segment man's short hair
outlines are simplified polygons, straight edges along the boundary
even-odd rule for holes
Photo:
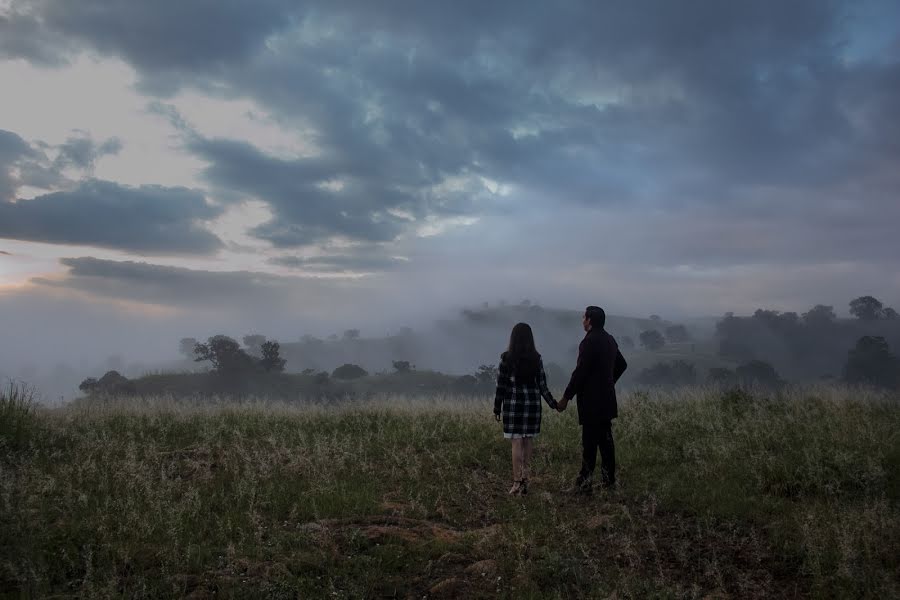
[[[585,310],[585,315],[591,324],[592,327],[603,328],[605,325],[606,316],[604,310],[597,306],[588,306]]]

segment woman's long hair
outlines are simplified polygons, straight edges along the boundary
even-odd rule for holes
[[[539,374],[540,355],[536,349],[532,329],[527,323],[521,322],[513,327],[510,337],[508,349],[506,353],[506,359],[518,381],[525,383],[536,382]]]

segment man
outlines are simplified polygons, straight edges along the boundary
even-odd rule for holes
[[[601,486],[608,489],[615,489],[615,455],[611,424],[612,419],[617,418],[617,407],[615,384],[627,367],[627,363],[622,355],[614,338],[605,331],[605,312],[597,306],[588,306],[583,316],[583,327],[587,333],[579,346],[577,364],[561,400],[558,404],[558,410],[564,410],[571,398],[577,396],[578,417],[582,430],[582,466],[571,492],[590,494],[592,489],[592,476],[595,468],[598,446],[601,454]]]

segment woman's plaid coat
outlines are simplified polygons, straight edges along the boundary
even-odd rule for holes
[[[543,363],[539,359],[539,373],[537,381],[523,382],[517,381],[512,365],[504,352],[499,366],[493,414],[502,415],[503,430],[505,435],[535,435],[540,432],[541,418],[541,398],[543,397],[552,409],[556,409],[557,404],[547,386]]]

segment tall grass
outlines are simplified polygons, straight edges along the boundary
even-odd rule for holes
[[[34,389],[23,383],[10,379],[4,388],[0,388],[0,445],[0,451],[16,449],[27,440],[29,433],[35,422],[35,406]]]
[[[898,597],[900,588],[900,405],[895,395],[828,386],[790,389],[777,394],[703,389],[633,392],[624,396],[615,429],[620,491],[576,499],[561,493],[579,466],[579,430],[573,409],[561,415],[546,412],[533,463],[532,494],[523,498],[508,498],[510,448],[491,417],[489,400],[380,397],[361,404],[339,403],[299,406],[257,400],[239,404],[184,402],[174,398],[83,403],[52,411],[25,410],[20,444],[0,446],[0,593],[25,596],[118,597],[458,597],[577,598],[634,597]]]

